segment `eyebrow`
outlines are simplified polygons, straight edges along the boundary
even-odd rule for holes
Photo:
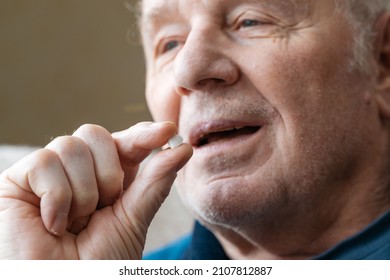
[[[153,27],[159,23],[163,23],[172,22],[172,14],[180,15],[177,5],[172,8],[166,5],[162,4],[161,5],[150,8],[146,13],[140,8],[138,24],[141,31],[153,32]],[[236,0],[237,4],[244,3],[252,3],[259,4],[263,6],[275,9],[279,8],[280,11],[283,6],[283,10],[291,12],[301,5],[302,5],[301,0],[277,0],[279,1],[271,0],[241,0],[237,2]],[[307,10],[309,4],[306,2],[304,5],[303,10]]]

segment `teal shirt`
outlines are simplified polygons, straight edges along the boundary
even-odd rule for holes
[[[333,248],[314,258],[318,260],[390,260],[390,211],[375,221],[365,229],[359,233],[341,242]],[[227,260],[228,258],[219,242],[212,233],[198,223],[195,223],[194,229],[192,233],[160,249],[145,255],[144,260]]]

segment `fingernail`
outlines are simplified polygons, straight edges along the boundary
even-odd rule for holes
[[[51,232],[55,235],[59,236],[63,234],[65,232],[67,224],[67,220],[68,216],[67,213],[60,212],[59,214],[58,212],[53,222],[52,229],[51,227]]]

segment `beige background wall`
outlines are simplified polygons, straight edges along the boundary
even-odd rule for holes
[[[111,131],[124,129],[137,122],[151,119],[145,104],[144,95],[144,71],[143,54],[138,40],[127,34],[135,32],[134,17],[125,7],[123,0],[0,0],[0,166],[4,169],[31,149],[1,146],[1,144],[19,144],[41,146],[49,142],[52,137],[70,133],[83,123],[94,123],[102,125]],[[188,231],[192,222],[173,191],[168,200],[157,214],[148,234],[146,250],[150,250],[172,240]],[[136,0],[124,0],[133,5]]]
[[[94,123],[102,125],[112,131],[126,128],[136,122],[151,119],[146,107],[143,94],[144,88],[144,71],[143,54],[137,36],[129,36],[129,33],[136,34],[133,14],[126,9],[124,0],[5,0],[0,0],[0,143],[42,145],[47,143],[51,137],[71,132],[82,123]],[[125,0],[127,3],[134,4],[136,0]]]

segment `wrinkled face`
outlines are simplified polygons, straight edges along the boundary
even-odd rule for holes
[[[288,212],[321,207],[340,182],[348,180],[352,171],[361,163],[368,140],[367,80],[350,66],[352,51],[352,34],[343,15],[335,11],[334,1],[288,0],[279,1],[261,0],[143,0],[142,28],[147,64],[147,102],[156,121],[170,120],[179,123],[179,133],[194,147],[194,156],[178,176],[177,185],[182,198],[197,217],[210,223],[219,223],[233,226],[262,217],[279,217]]]

